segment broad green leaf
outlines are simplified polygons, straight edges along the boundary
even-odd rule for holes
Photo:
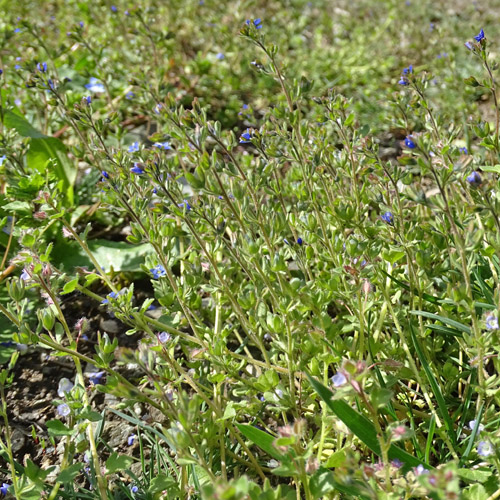
[[[72,483],[79,474],[84,464],[82,463],[74,463],[66,468],[62,471],[60,473],[57,477],[56,481],[63,483]]]
[[[337,400],[333,400],[331,391],[316,380],[308,375],[307,376],[314,389],[332,411],[351,431],[355,435],[371,450],[380,457],[381,455],[380,448],[375,427],[371,421],[351,408],[345,401]],[[402,468],[403,472],[408,471],[411,467],[415,467],[421,464],[428,469],[432,469],[432,467],[413,456],[408,453],[394,444],[392,444],[388,450],[389,459],[398,459],[404,464]]]
[[[110,457],[106,461],[106,469],[109,474],[122,470],[128,469],[133,462],[134,464],[134,460],[132,457],[125,455],[119,455],[115,452],[113,452]]]
[[[45,172],[52,159],[57,178],[63,181],[63,186],[70,202],[73,203],[73,187],[77,174],[77,169],[74,164],[68,157],[66,149],[64,145],[59,139],[45,135],[32,126],[24,117],[9,110],[4,111],[4,123],[7,128],[14,128],[22,137],[31,138],[27,157],[28,166],[41,172]]]
[[[60,420],[54,419],[56,420],[51,420],[46,423],[47,428],[50,435],[55,436],[63,436],[70,435],[74,432],[69,428]]]
[[[162,473],[156,476],[151,482],[148,491],[149,494],[153,494],[160,493],[164,490],[168,490],[169,495],[173,497],[177,496],[178,492],[178,488],[176,482],[172,477]]]
[[[127,242],[118,242],[98,239],[100,240],[90,240],[88,243],[89,248],[102,268],[108,271],[112,266],[115,271],[140,271],[146,255],[152,252],[152,248],[149,244],[133,245]],[[78,266],[86,266],[92,269],[93,265],[89,258],[76,242],[67,242],[65,241],[55,245],[52,255],[53,260],[59,265],[63,264],[66,270],[70,270]]]

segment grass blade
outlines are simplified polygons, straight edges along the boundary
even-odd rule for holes
[[[439,321],[456,329],[467,334],[471,334],[471,328],[459,322],[430,312],[413,310],[409,312],[412,314],[417,315],[425,317]]]
[[[381,452],[375,427],[367,418],[354,410],[346,403],[340,400],[333,400],[331,391],[319,382],[308,375],[307,375],[310,382],[314,389],[336,416],[372,451],[377,455],[381,457]],[[428,469],[432,469],[432,467],[393,444],[392,444],[388,450],[389,460],[398,459],[404,464],[402,468],[404,472],[408,471],[411,467],[415,467],[421,464]]]

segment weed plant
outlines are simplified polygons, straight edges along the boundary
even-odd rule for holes
[[[499,301],[500,297],[500,118],[497,73],[499,4],[380,1],[290,2],[128,1],[2,1],[5,15],[0,22],[0,247],[1,373],[0,496],[22,499],[374,499],[500,499]],[[43,353],[49,370],[58,359],[74,365],[74,378],[59,378],[45,426],[31,428],[32,454],[17,456],[14,449],[10,388],[24,358]],[[117,450],[104,437],[111,420],[134,426],[134,431]],[[129,338],[107,330],[103,317],[125,325]],[[40,447],[50,462],[34,459]]]

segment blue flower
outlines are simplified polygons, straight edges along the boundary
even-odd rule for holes
[[[301,245],[303,244],[303,240],[300,236],[297,240],[298,245],[302,246]]]
[[[163,344],[169,341],[171,337],[169,333],[164,331],[159,334],[158,333],[158,338],[159,342]]]
[[[178,207],[180,208],[184,208],[187,210],[185,211],[190,211],[192,207],[190,205],[186,199],[183,202],[178,204]]]
[[[79,25],[82,29],[84,27],[84,23],[85,22],[81,21],[80,20]]]
[[[103,84],[99,82],[98,78],[92,77],[91,77],[88,84],[84,86],[89,90],[94,93],[101,93],[105,92],[105,88]]]
[[[87,105],[90,105],[92,101],[92,100],[91,96],[85,96],[84,95],[83,100]]]
[[[215,57],[217,58],[215,59],[222,60],[226,57],[225,56],[224,54],[219,52],[220,53],[217,53]]]
[[[400,81],[399,79],[398,84],[404,86],[408,86],[409,84],[409,82],[407,78],[403,76],[401,76]]]
[[[482,181],[481,177],[478,172],[474,171],[466,178],[467,182],[469,182],[469,184],[477,186],[480,185]]]
[[[261,18],[259,18],[252,21],[251,20],[247,20],[245,21],[246,25],[250,25],[252,22],[256,29],[261,29],[262,27],[262,23]]]
[[[6,494],[7,496],[8,490],[10,485],[7,483],[3,483],[1,487],[0,488],[0,493],[5,496]]]
[[[134,167],[130,169],[130,172],[134,173],[138,175],[142,175],[144,172],[144,170],[140,167],[138,163],[134,163]]]
[[[157,142],[153,144],[153,147],[160,149],[166,150],[170,150],[171,148],[170,144],[167,142]]]
[[[129,146],[128,151],[128,152],[133,153],[139,151],[139,143],[137,142],[131,143],[133,144]]]
[[[410,64],[408,68],[404,68],[403,70],[403,74],[407,75],[408,74],[412,74],[413,72],[413,66],[411,65]]]
[[[494,315],[490,314],[486,319],[486,328],[489,330],[497,330],[499,329],[499,325],[498,320]]]
[[[136,486],[132,486],[131,488],[131,492],[134,494],[137,493],[139,488]]]
[[[37,65],[37,69],[41,72],[45,73],[47,70],[47,63],[45,62],[41,63],[38,63]]]
[[[6,159],[6,155],[4,155],[0,157],[0,165],[1,167]]]
[[[411,136],[407,136],[404,142],[405,146],[410,149],[414,149],[416,148],[416,144],[415,143],[412,139]]]
[[[114,5],[111,6],[111,11],[113,12],[117,12],[118,10],[116,6]]]
[[[333,382],[334,387],[339,387],[345,384],[346,384],[347,380],[344,374],[340,372],[338,372],[331,378],[332,384]]]
[[[21,32],[21,28],[18,27],[14,29],[14,33],[18,33]]]
[[[102,181],[103,179],[103,181],[110,178],[109,174],[105,171],[102,171],[101,174],[103,177]]]
[[[240,144],[249,143],[250,143],[252,137],[250,129],[247,129],[247,131],[243,133],[240,137]]]
[[[154,267],[155,268],[150,269],[150,271],[152,274],[154,279],[160,279],[158,278],[163,277],[167,274],[165,269],[163,265],[160,264]]]
[[[394,220],[393,218],[393,214],[389,211],[388,211],[381,215],[381,219],[387,223],[389,224],[393,224]]]
[[[127,442],[128,446],[132,446],[134,443],[137,436],[134,434],[132,434],[128,437]]]
[[[132,97],[135,97],[135,94],[134,93],[130,91],[131,92],[129,92],[125,95],[126,99],[130,100],[134,98]]]
[[[472,51],[473,49],[473,48],[472,44],[468,41],[463,45],[465,45],[467,49]]]
[[[429,473],[429,470],[425,468],[424,467],[422,464],[419,464],[414,470],[415,475],[418,476]]]
[[[62,403],[57,406],[57,412],[59,415],[64,417],[69,415],[71,412],[70,408],[69,407],[66,403]]]
[[[118,297],[118,293],[116,292],[112,292],[106,296],[108,297],[102,301],[101,300],[101,304],[109,304],[109,298],[116,298]]]
[[[493,454],[493,449],[492,445],[488,442],[484,441],[480,441],[477,448],[477,452],[480,456],[487,457]]]
[[[96,385],[99,384],[101,379],[105,373],[104,371],[99,371],[101,372],[93,372],[89,374],[89,380],[92,384]]]
[[[473,38],[478,42],[481,42],[485,37],[484,31],[485,30],[481,29],[478,35]]]
[[[460,147],[459,150],[462,154],[467,155],[468,155],[468,151],[466,147]]]

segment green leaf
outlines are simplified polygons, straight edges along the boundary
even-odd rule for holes
[[[439,412],[444,422],[447,433],[453,444],[456,444],[456,432],[455,434],[453,423],[449,414],[448,409],[440,388],[439,384],[434,376],[426,357],[419,343],[412,324],[409,322],[410,335],[418,357],[426,375],[438,405]]]
[[[40,132],[31,125],[24,117],[9,110],[4,110],[4,125],[8,128],[14,128],[22,137],[37,138],[46,138],[49,137]]]
[[[140,271],[146,255],[152,252],[152,248],[149,244],[133,245],[127,242],[120,242],[97,239],[88,242],[89,248],[94,255],[98,263],[108,271],[112,266],[116,272],[123,271]],[[76,242],[68,242],[64,241],[55,245],[52,255],[53,261],[59,265],[64,264],[65,269],[72,269],[78,266],[86,266],[93,269],[93,265],[88,257]]]
[[[74,463],[66,468],[62,471],[60,473],[57,477],[56,481],[63,483],[72,483],[79,474],[84,464],[82,463]]]
[[[331,391],[316,380],[306,374],[310,383],[318,394],[337,417],[371,450],[377,455],[381,457],[381,453],[376,430],[371,421],[351,408],[346,402],[339,400],[333,400]],[[394,444],[392,444],[388,451],[389,459],[398,459],[404,464],[402,468],[403,472],[408,471],[411,467],[415,467],[421,464],[426,468],[430,470],[432,467],[408,453]]]
[[[50,435],[55,436],[66,436],[70,435],[74,432],[69,428],[60,420],[54,419],[56,420],[51,420],[46,423],[47,428]]]
[[[68,282],[64,285],[63,290],[64,291],[60,292],[61,295],[71,293],[75,290],[78,284],[78,278],[76,278]]]
[[[133,462],[134,464],[134,460],[132,457],[124,455],[119,455],[115,452],[113,452],[110,457],[106,461],[106,469],[109,474],[122,470],[128,469]]]
[[[280,453],[276,449],[273,445],[275,438],[269,434],[248,424],[236,424],[237,427],[244,436],[265,451],[268,455],[277,460],[283,460],[285,457]]]
[[[409,312],[412,314],[418,315],[439,321],[452,327],[464,333],[471,334],[471,329],[467,326],[462,324],[457,321],[432,313],[424,311],[420,311],[414,310]]]
[[[9,128],[13,128],[22,136],[31,139],[27,157],[28,166],[42,173],[46,171],[52,160],[55,170],[56,177],[62,181],[65,192],[71,204],[73,203],[73,187],[77,174],[77,170],[73,162],[69,160],[65,146],[59,139],[45,135],[32,126],[25,118],[7,109],[4,114],[4,124]]]
[[[346,459],[346,454],[344,450],[342,449],[335,452],[329,456],[327,460],[324,464],[325,468],[330,468],[342,466]]]
[[[176,481],[171,477],[163,473],[156,476],[151,482],[148,491],[149,494],[161,493],[164,490],[168,490],[169,496],[176,497],[178,493],[178,489]]]
[[[348,495],[352,498],[367,499],[372,497],[363,493],[363,485],[355,482],[349,485],[345,485],[336,481],[333,472],[322,467],[320,467],[311,478],[309,485],[313,498],[322,498],[328,493],[335,490]]]
[[[500,173],[500,165],[496,164],[498,165],[490,166],[482,166],[478,167],[483,171],[488,172]]]
[[[461,478],[468,481],[477,481],[483,483],[491,476],[493,472],[489,470],[483,469],[474,469],[458,468],[457,471],[457,475]]]

